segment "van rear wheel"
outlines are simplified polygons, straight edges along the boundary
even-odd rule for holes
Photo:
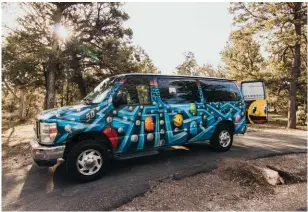
[[[211,139],[210,138],[210,143],[212,147],[215,151],[222,152],[224,152],[230,149],[232,145],[233,141],[233,134],[228,125],[224,124],[219,124],[221,125],[218,125]]]
[[[68,154],[67,161],[67,170],[70,176],[74,179],[83,182],[87,182],[95,180],[101,177],[105,172],[109,164],[110,159],[107,146],[101,143],[94,140],[88,139],[79,143],[72,147]]]

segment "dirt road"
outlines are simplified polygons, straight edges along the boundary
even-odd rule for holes
[[[151,186],[165,180],[172,179],[182,179],[200,172],[209,171],[214,170],[221,159],[235,158],[247,160],[272,155],[276,155],[293,152],[307,152],[306,131],[277,131],[249,132],[243,136],[235,136],[234,145],[231,150],[225,153],[218,153],[209,148],[208,144],[196,144],[164,151],[157,155],[123,161],[114,161],[109,171],[102,179],[86,184],[80,184],[69,181],[65,173],[63,165],[50,168],[40,168],[33,164],[30,158],[28,146],[27,144],[32,137],[32,126],[25,125],[17,127],[4,132],[2,136],[3,157],[2,188],[2,210],[108,210],[115,209],[130,201],[135,197],[145,193],[149,190]]]

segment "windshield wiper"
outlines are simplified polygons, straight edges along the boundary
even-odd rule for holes
[[[84,99],[80,102],[87,104],[87,105],[94,104],[90,99]]]

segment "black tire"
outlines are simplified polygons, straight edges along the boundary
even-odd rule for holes
[[[99,178],[104,174],[108,167],[110,160],[110,158],[107,146],[104,143],[90,139],[86,139],[86,140],[80,142],[73,146],[70,150],[67,156],[66,163],[67,167],[67,171],[69,175],[69,177],[75,180],[82,182],[88,182],[93,181]],[[77,160],[83,156],[80,155],[87,152],[87,151],[91,152],[95,152],[97,156],[102,158],[100,168],[95,167],[97,168],[95,170],[96,172],[92,174],[88,173],[90,175],[86,175],[82,173],[81,173],[80,169],[81,165],[78,165],[79,167],[78,169],[77,165]],[[96,162],[100,160],[98,158],[98,160]]]
[[[219,124],[216,128],[214,133],[211,139],[210,140],[211,147],[216,151],[219,152],[223,152],[227,151],[231,148],[233,141],[233,133],[228,125],[224,124]],[[220,139],[221,132],[222,133],[228,133],[230,139],[228,142],[226,138],[225,140],[227,141],[222,142],[225,144],[221,144]]]

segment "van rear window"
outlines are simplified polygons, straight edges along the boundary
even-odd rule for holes
[[[195,80],[187,80],[171,78],[164,78],[158,80],[159,88],[160,92],[160,96],[163,102],[167,104],[180,104],[191,103],[200,102],[200,95],[198,89],[197,84]]]
[[[205,80],[201,80],[201,86],[205,100],[208,102],[212,102],[229,101],[236,101],[240,100],[241,97],[238,88],[234,82],[215,81]]]

